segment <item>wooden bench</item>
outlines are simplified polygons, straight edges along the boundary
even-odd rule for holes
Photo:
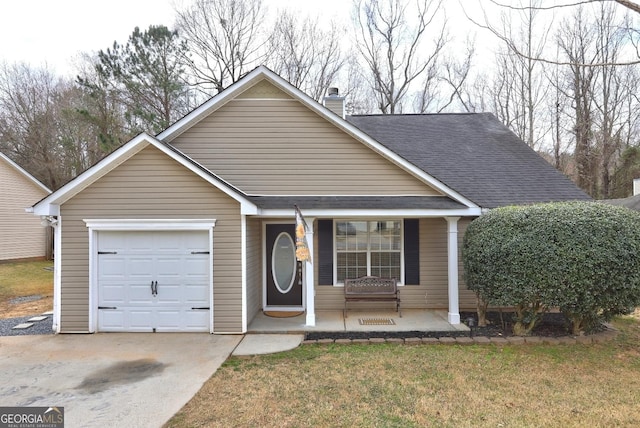
[[[396,310],[401,318],[401,315],[399,292],[396,279],[392,278],[383,278],[371,276],[360,277],[362,278],[350,279],[345,279],[344,284],[344,296],[345,300],[343,314],[346,319],[347,303],[350,301],[392,301],[396,303]]]

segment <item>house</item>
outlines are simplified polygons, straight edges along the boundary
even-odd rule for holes
[[[344,100],[334,92],[321,105],[266,68],[260,66],[155,137],[142,133],[33,207],[36,215],[55,217],[56,266],[54,312],[55,329],[59,332],[129,331],[202,331],[216,333],[242,333],[261,310],[305,311],[306,325],[315,326],[317,311],[343,308],[343,279],[368,275],[397,278],[401,290],[403,308],[447,308],[449,323],[460,323],[460,308],[475,308],[475,296],[465,288],[460,274],[459,243],[469,222],[487,209],[507,204],[589,198],[489,114],[370,116],[344,117]],[[311,262],[295,262],[295,206],[299,207],[308,227],[302,233],[308,242]]]
[[[0,262],[5,261],[44,259],[50,254],[50,241],[47,228],[42,226],[41,220],[26,212],[25,209],[31,206],[33,202],[41,199],[52,192],[26,171],[6,156],[0,152]]]
[[[640,210],[640,178],[633,179],[633,192],[632,196],[626,198],[602,200],[603,203],[606,203],[619,206],[623,206],[636,211]]]

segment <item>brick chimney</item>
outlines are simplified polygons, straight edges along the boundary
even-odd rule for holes
[[[339,116],[344,119],[345,117],[345,97],[340,97],[338,88],[334,87],[329,87],[327,91],[327,95],[323,98],[323,105],[330,110]]]

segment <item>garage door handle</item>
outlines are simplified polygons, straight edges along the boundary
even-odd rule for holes
[[[151,281],[151,291],[153,296],[157,296],[158,291],[157,286],[157,281]]]
[[[117,309],[117,307],[113,307],[99,306],[98,309],[109,309],[113,310]]]
[[[190,309],[195,310],[208,310],[211,308],[207,307],[193,307]]]

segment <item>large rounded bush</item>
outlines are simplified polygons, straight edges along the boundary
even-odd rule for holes
[[[481,299],[493,306],[510,306],[516,309],[515,334],[527,334],[534,326],[541,313],[550,308],[558,307],[572,323],[573,333],[589,329],[615,315],[625,313],[640,304],[640,214],[626,208],[591,202],[568,202],[497,208],[471,222],[465,234],[462,252],[467,287],[477,292]]]

